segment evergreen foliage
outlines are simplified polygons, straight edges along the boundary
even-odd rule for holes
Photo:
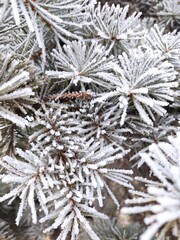
[[[139,191],[131,191],[138,196],[138,198],[128,199],[125,201],[129,204],[138,204],[142,203],[144,206],[138,207],[140,206],[131,207],[122,209],[123,212],[134,213],[149,211],[153,214],[151,216],[147,216],[144,221],[148,225],[150,225],[140,239],[145,240],[150,240],[157,231],[157,230],[161,228],[160,233],[158,239],[162,239],[163,236],[168,232],[170,228],[173,228],[172,235],[178,237],[180,236],[180,224],[179,226],[180,211],[180,150],[179,146],[180,142],[180,136],[179,132],[175,138],[171,136],[168,138],[170,142],[160,142],[157,144],[154,143],[149,146],[149,151],[141,154],[142,158],[150,168],[152,172],[158,181],[149,181],[140,177],[136,177],[137,180],[147,183],[147,194]]]
[[[6,221],[5,221],[1,219],[0,220],[0,239],[5,240],[15,240],[15,237],[11,228]]]
[[[145,0],[99,2],[95,0],[0,0],[0,170],[0,198],[2,213],[9,210],[5,205],[13,204],[16,214],[15,224],[22,230],[22,234],[29,239],[73,240],[82,239],[102,240],[115,239],[138,239],[145,240],[180,239],[180,139],[179,128],[180,118],[179,114],[180,100],[180,0]],[[117,208],[116,217],[120,211],[131,216],[128,227],[110,220],[104,210],[109,197]],[[16,239],[17,234],[11,234],[11,230],[6,229],[5,219],[2,215],[0,225],[0,238],[7,239]],[[147,226],[146,230],[133,223],[133,214],[140,214],[140,218]],[[124,206],[124,201],[135,206]],[[112,189],[117,183],[119,191]],[[138,181],[140,188],[136,189]]]
[[[143,228],[140,224],[136,223],[135,223],[132,225],[122,226],[118,223],[116,219],[100,220],[102,219],[94,219],[93,226],[94,231],[96,231],[101,240],[125,240],[123,239],[132,240],[138,240],[141,233],[142,233],[143,229]],[[78,239],[89,240],[88,236],[83,232]]]

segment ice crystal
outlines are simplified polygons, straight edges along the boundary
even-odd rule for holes
[[[157,16],[161,17],[160,18],[160,21],[161,23],[167,25],[165,26],[170,26],[172,28],[180,24],[180,9],[179,0],[162,0],[164,1],[160,1],[155,7]]]
[[[6,170],[6,173],[1,175],[2,182],[11,183],[16,186],[11,191],[0,198],[1,202],[10,199],[10,204],[18,195],[20,199],[20,204],[16,220],[16,224],[18,224],[27,205],[31,208],[33,224],[37,222],[37,211],[36,206],[38,201],[39,208],[43,210],[46,216],[41,219],[40,222],[51,220],[55,222],[44,231],[47,232],[60,227],[62,231],[57,239],[65,239],[69,231],[71,232],[71,238],[75,239],[79,232],[79,226],[85,229],[92,239],[99,239],[91,227],[86,217],[90,215],[94,217],[107,218],[104,214],[98,212],[93,206],[94,201],[97,200],[100,207],[103,207],[104,198],[103,189],[106,189],[117,206],[120,207],[118,202],[105,180],[106,178],[115,182],[128,188],[133,188],[130,182],[132,179],[129,175],[133,174],[131,170],[115,169],[107,166],[122,158],[127,152],[121,148],[114,148],[112,144],[102,148],[99,143],[92,143],[92,139],[84,148],[79,149],[74,147],[74,152],[73,156],[68,150],[75,144],[66,145],[64,142],[65,150],[57,148],[55,151],[50,148],[48,152],[42,151],[40,146],[32,151],[28,150],[25,152],[17,148],[17,152],[21,158],[13,158],[9,156],[3,157],[0,163]],[[42,135],[38,134],[40,137],[39,141],[44,141]],[[64,128],[60,124],[59,129]],[[50,128],[54,132],[58,132]],[[50,141],[53,147],[53,142]],[[63,140],[61,144],[63,146]]]
[[[105,42],[107,46],[111,48],[115,47],[117,44],[121,50],[129,46],[128,41],[130,39],[139,39],[143,37],[144,31],[139,28],[138,24],[138,20],[142,13],[138,13],[134,12],[131,16],[128,16],[128,9],[129,9],[128,5],[123,8],[120,7],[120,5],[114,6],[116,5],[109,6],[107,2],[103,7],[100,3],[95,8],[93,12],[91,17],[92,19],[92,25],[88,26],[85,32],[85,36],[90,38],[94,38],[101,42]],[[118,49],[117,47],[116,50]]]
[[[37,215],[36,211],[35,202],[36,198],[37,198],[43,211],[47,214],[48,210],[46,206],[46,190],[48,193],[49,189],[54,187],[57,183],[53,176],[49,176],[54,167],[50,156],[46,155],[46,156],[39,152],[38,153],[34,153],[30,151],[23,152],[21,149],[17,149],[18,156],[22,158],[26,161],[24,161],[14,158],[7,156],[3,157],[2,161],[0,163],[8,172],[5,174],[1,174],[1,178],[3,182],[8,183],[13,183],[15,186],[11,191],[0,198],[0,202],[10,199],[10,203],[14,200],[17,195],[21,199],[19,209],[17,214],[16,223],[18,225],[23,213],[23,209],[24,210],[28,204],[31,210],[33,223],[37,223]]]
[[[18,109],[24,113],[25,115],[26,113],[25,106],[28,99],[30,102],[30,97],[34,95],[32,88],[29,83],[29,87],[27,82],[30,82],[30,74],[29,69],[31,68],[27,65],[30,65],[25,61],[12,59],[15,58],[11,55],[13,54],[8,54],[7,56],[2,58],[3,63],[2,61],[0,64],[0,69],[1,67],[0,74],[0,117],[10,121],[23,128],[24,127],[28,124],[27,120],[26,120],[20,116],[16,113]],[[20,103],[21,100],[21,105]]]
[[[48,76],[59,79],[59,81],[63,81],[63,79],[69,80],[69,88],[73,85],[79,85],[82,91],[87,89],[86,85],[90,85],[91,89],[95,89],[97,92],[99,87],[105,88],[109,88],[110,84],[106,82],[105,76],[111,75],[112,67],[112,63],[114,60],[113,56],[109,56],[109,51],[102,45],[95,42],[90,43],[86,42],[77,41],[73,41],[68,43],[68,44],[63,46],[63,50],[59,44],[58,48],[53,51],[52,55],[55,60],[55,65],[56,71],[48,71],[46,72]]]
[[[149,125],[153,125],[155,118],[154,112],[160,116],[164,115],[166,111],[165,107],[169,105],[169,102],[173,101],[174,88],[178,86],[178,82],[176,79],[176,74],[177,74],[174,70],[173,65],[166,61],[164,61],[164,57],[160,57],[158,53],[149,49],[148,48],[145,52],[139,48],[140,49],[130,50],[128,54],[124,52],[122,55],[119,55],[119,65],[114,65],[114,71],[116,72],[116,76],[109,79],[113,86],[108,92],[100,94],[98,98],[94,100],[94,102],[101,101],[105,101],[111,99],[114,106],[114,110],[120,109],[122,115],[120,125],[124,124],[126,116],[130,106],[133,106],[139,114],[140,118]]]
[[[154,28],[151,29],[150,33],[147,37],[147,39],[153,49],[158,50],[159,50],[162,55],[166,57],[175,67],[175,69],[179,70],[180,68],[179,62],[180,50],[180,34],[175,31],[171,33],[169,33],[163,34],[163,31],[160,31],[158,25],[155,25]]]
[[[45,106],[37,111],[36,112],[35,119],[31,124],[34,129],[38,130],[32,134],[29,139],[32,144],[32,149],[38,149],[39,147],[43,148],[44,153],[51,151],[58,151],[72,158],[78,150],[78,149],[82,148],[85,144],[83,141],[83,137],[80,133],[81,128],[79,127],[80,123],[77,118],[77,113],[72,111],[72,107],[65,104],[62,104],[61,107],[58,105],[53,106],[49,109]]]
[[[180,175],[180,137],[179,132],[176,137],[169,136],[169,143],[161,142],[157,144],[152,144],[149,148],[149,152],[141,154],[142,158],[150,168],[153,173],[157,178],[160,182],[149,182],[141,178],[137,178],[137,180],[144,181],[148,183],[147,193],[143,193],[135,191],[133,193],[140,197],[131,199],[125,201],[129,204],[145,204],[145,206],[138,206],[126,208],[122,209],[123,212],[131,214],[145,212],[149,211],[151,214],[150,216],[146,216],[144,220],[147,225],[150,225],[140,239],[143,240],[150,240],[157,232],[161,228],[159,235],[159,239],[165,236],[165,235],[171,227],[173,235],[178,237],[180,233],[179,223],[180,217],[180,181],[179,183]]]
[[[7,209],[4,202],[13,203],[13,208],[17,213],[16,222],[19,232],[23,229],[21,237],[44,239],[43,237],[61,240],[77,240],[83,227],[91,239],[98,240],[102,237],[92,225],[95,218],[106,219],[106,207],[109,203],[108,197],[119,208],[127,197],[127,189],[140,197],[126,201],[143,205],[127,210],[135,213],[149,211],[149,217],[145,217],[145,223],[149,226],[142,239],[177,237],[179,233],[179,162],[177,162],[179,151],[176,142],[180,138],[171,138],[179,131],[180,81],[180,49],[179,32],[180,20],[179,0],[125,0],[110,0],[106,4],[104,0],[99,2],[95,0],[0,0],[0,167],[0,185],[6,186],[6,193],[1,186],[2,209]],[[143,186],[140,191],[133,190],[134,179],[149,186],[146,193]],[[113,227],[115,236],[125,238],[124,230]],[[113,188],[120,185],[120,190],[115,193]],[[31,221],[35,224],[34,232],[31,227]],[[117,215],[118,211],[110,214]]]

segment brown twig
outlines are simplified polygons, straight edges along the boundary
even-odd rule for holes
[[[57,94],[49,96],[48,99],[53,100],[59,100],[66,101],[74,99],[88,100],[92,99],[92,94],[89,92],[71,92],[73,93],[69,93],[59,94],[57,96]]]

